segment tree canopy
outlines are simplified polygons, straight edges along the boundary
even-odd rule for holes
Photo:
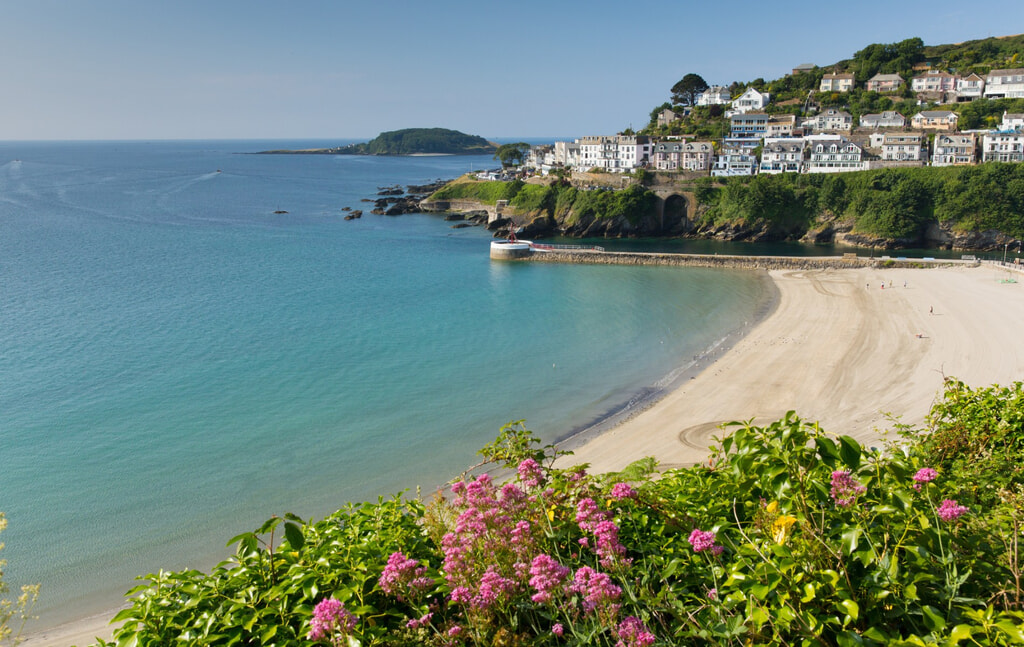
[[[493,158],[502,162],[502,167],[517,166],[522,163],[530,149],[530,144],[523,142],[504,144],[498,147]]]
[[[673,102],[680,105],[689,106],[694,105],[699,95],[710,87],[707,83],[700,75],[693,73],[687,74],[671,88]]]

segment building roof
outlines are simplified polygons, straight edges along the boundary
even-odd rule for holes
[[[957,116],[955,112],[949,111],[923,111],[914,116],[916,117],[920,116],[929,119],[936,119],[949,118],[952,116]]]
[[[852,73],[831,73],[823,75],[823,79],[848,79],[852,80],[856,76]]]
[[[903,77],[897,74],[883,74],[879,73],[872,77],[868,82],[875,81],[900,81],[904,81]]]
[[[1013,76],[1024,75],[1024,68],[1013,68],[1011,69],[1003,69],[991,70],[988,75],[989,77],[996,76]]]
[[[791,69],[798,70],[811,70],[818,66],[811,63],[805,63],[798,65]]]

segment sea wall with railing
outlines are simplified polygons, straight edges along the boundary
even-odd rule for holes
[[[592,249],[554,249],[548,250],[538,249],[529,256],[518,260],[537,262],[592,264],[653,265],[774,270],[795,270],[904,267],[909,268],[949,267],[976,267],[980,262],[973,260],[890,257],[872,257],[849,254],[841,256],[807,257],[726,255],[620,252],[597,251]]]

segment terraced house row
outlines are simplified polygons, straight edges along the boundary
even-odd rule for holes
[[[957,113],[943,110],[917,112],[910,120],[894,111],[862,116],[855,130],[851,114],[832,108],[802,121],[792,115],[773,115],[757,112],[733,112],[728,136],[713,142],[680,137],[653,138],[639,135],[593,136],[531,148],[525,165],[545,174],[559,168],[620,173],[631,172],[639,168],[720,176],[732,176],[787,172],[836,173],[897,166],[956,165],[993,161],[1024,162],[1024,113],[1004,113],[999,128],[989,131],[957,132]]]

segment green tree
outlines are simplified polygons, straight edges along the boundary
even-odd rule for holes
[[[672,98],[674,103],[685,106],[691,106],[695,104],[699,94],[703,93],[709,87],[707,83],[700,75],[693,73],[687,74],[671,88]]]
[[[523,142],[500,145],[494,155],[494,159],[501,161],[503,167],[518,166],[522,163],[530,149],[530,144]]]
[[[0,597],[0,644],[8,644],[16,645],[21,642],[21,633],[26,621],[31,619],[31,611],[38,596],[39,585],[27,585],[21,587],[21,595],[15,600],[10,600],[5,597]],[[8,586],[3,580],[3,570],[6,565],[6,560],[0,559],[0,596],[5,596],[8,590]],[[4,513],[0,512],[0,533],[6,528],[7,522]],[[5,545],[0,541],[0,551]]]

